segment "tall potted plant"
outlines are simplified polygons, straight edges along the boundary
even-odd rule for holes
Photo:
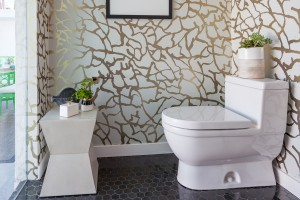
[[[240,43],[240,47],[238,51],[238,61],[239,73],[239,77],[244,78],[262,79],[265,78],[264,53],[264,46],[267,44],[271,44],[272,42],[271,38],[266,38],[262,35],[258,33],[254,33],[248,37],[250,38],[246,39],[241,42]]]
[[[94,100],[93,97],[93,93],[91,89],[91,87],[94,83],[93,79],[89,78],[85,78],[85,79],[81,81],[80,86],[80,87],[74,94],[76,100],[80,100],[81,104],[81,110],[84,111],[89,111],[93,109]]]

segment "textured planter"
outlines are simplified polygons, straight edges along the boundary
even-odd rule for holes
[[[83,111],[84,112],[93,110],[94,106],[93,104],[91,105],[81,105],[81,111]]]
[[[92,100],[82,100],[81,103],[81,111],[86,112],[84,111],[89,111],[93,110],[94,107],[93,102]]]
[[[265,78],[264,53],[264,48],[262,47],[255,47],[251,48],[240,48],[238,51],[238,59],[239,77],[243,78],[252,79],[261,79]]]

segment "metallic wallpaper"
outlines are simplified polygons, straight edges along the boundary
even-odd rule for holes
[[[248,0],[237,1],[233,0],[232,5],[231,25],[232,27],[231,31],[233,54],[233,73],[239,73],[236,65],[239,43],[243,37],[248,37],[249,34],[258,31],[273,39],[273,44],[268,48],[266,48],[266,56],[269,60],[266,64],[268,67],[268,76],[277,79],[285,80],[290,82],[290,92],[287,127],[282,151],[275,161],[274,164],[283,171],[300,182],[300,133],[299,135],[300,127],[300,67],[300,1],[296,0],[285,1],[283,0],[275,0],[271,1],[265,0],[260,1]]]
[[[27,97],[28,95],[27,110],[28,119],[27,122],[27,127],[28,133],[27,140],[28,150],[27,148],[28,153],[27,164],[27,173],[28,179],[36,179],[38,175],[38,158],[40,154],[40,142],[38,139],[39,132],[38,129],[38,117],[37,84],[37,14],[36,16],[37,10],[37,0],[28,0],[27,3],[27,53],[28,57],[27,60],[28,70],[28,74],[27,78],[28,84],[27,88],[28,90]]]
[[[299,66],[300,32],[299,1],[295,0],[254,1],[250,0],[234,1],[192,1],[174,0],[174,15],[172,20],[148,20],[124,19],[106,20],[105,15],[105,0],[66,0],[54,1],[38,0],[36,9],[32,0],[28,4],[28,20],[34,25],[29,25],[29,59],[38,60],[38,71],[36,71],[37,65],[29,65],[29,91],[37,90],[38,97],[29,95],[29,133],[28,146],[29,152],[28,167],[29,180],[37,177],[37,166],[47,151],[44,139],[37,122],[50,106],[49,96],[68,86],[76,86],[84,77],[101,76],[100,83],[93,88],[97,97],[96,103],[99,107],[98,120],[94,136],[95,143],[99,145],[160,142],[164,140],[159,113],[166,107],[182,105],[224,104],[224,75],[239,72],[235,64],[238,46],[241,39],[255,31],[259,31],[272,38],[274,43],[266,54],[270,59],[268,73],[269,77],[290,81],[290,94],[287,129],[283,148],[275,163],[280,168],[298,181],[300,169],[299,123],[300,115],[300,71]],[[37,32],[37,44],[33,39]],[[36,30],[33,22],[39,25]],[[231,44],[233,52],[232,58]]]
[[[49,43],[50,32],[49,25],[51,13],[50,4],[48,0],[27,0],[27,51],[28,59],[27,57],[28,75],[27,79],[28,81],[28,104],[27,108],[28,122],[27,128],[28,132],[27,145],[28,145],[27,174],[29,180],[36,179],[39,177],[38,166],[48,150],[43,135],[41,128],[38,122],[51,106],[51,92],[53,85],[53,72],[49,65],[49,56],[50,52]]]
[[[54,84],[54,77],[53,68],[50,67],[49,62],[50,49],[49,44],[50,37],[51,33],[50,28],[51,9],[51,5],[49,1],[45,0],[38,0],[37,3],[38,8],[37,13],[37,60],[37,71],[38,103],[38,121],[42,118],[52,106],[51,97],[53,96],[52,91]],[[39,133],[38,140],[40,144],[40,152],[38,160],[39,164],[47,151],[47,148],[41,127],[39,125]]]
[[[53,34],[50,45],[51,52],[50,59],[50,65],[54,67],[55,94],[59,93],[63,88],[70,86],[74,87],[85,77],[97,76],[102,77],[99,83],[92,88],[96,93],[96,104],[99,108],[98,117],[94,135],[94,144],[99,145],[129,144],[136,143],[153,143],[165,141],[161,121],[161,113],[163,109],[173,106],[186,105],[215,105],[224,103],[224,76],[230,73],[230,65],[232,53],[230,39],[230,19],[231,1],[218,0],[210,1],[194,1],[174,0],[173,5],[174,16],[172,20],[118,19],[106,19],[105,0],[62,0],[53,2],[53,14],[51,18],[51,30]]]

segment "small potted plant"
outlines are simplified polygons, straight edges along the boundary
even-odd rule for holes
[[[266,38],[262,35],[258,33],[254,33],[248,37],[250,39],[246,39],[241,42],[240,43],[240,47],[238,51],[238,61],[239,73],[239,77],[246,78],[261,79],[265,78],[264,55],[264,46],[267,44],[271,44],[272,42],[271,38]]]
[[[84,111],[89,111],[93,109],[94,100],[93,97],[93,92],[91,91],[91,87],[94,83],[93,79],[89,78],[85,78],[85,79],[81,81],[80,86],[80,87],[74,94],[76,100],[80,100],[81,104],[81,110]]]
[[[10,68],[13,69],[15,68],[14,61],[14,57],[12,56],[10,57],[8,57],[7,62]]]

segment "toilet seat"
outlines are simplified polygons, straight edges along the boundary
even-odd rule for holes
[[[183,107],[175,107],[169,108],[163,111],[162,116],[162,122],[171,126],[184,129],[199,130],[222,130],[243,129],[247,129],[253,127],[253,123],[248,119],[240,115],[220,106],[187,106]]]

